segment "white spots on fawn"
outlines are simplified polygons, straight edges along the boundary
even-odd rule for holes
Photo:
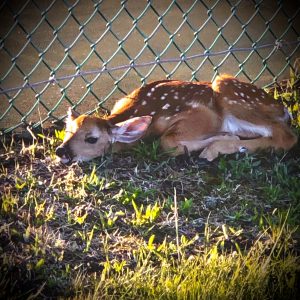
[[[171,105],[168,103],[166,104],[162,107],[163,110],[167,110]]]
[[[200,106],[199,102],[195,101],[191,101],[191,102],[186,103],[187,105],[192,107],[193,108],[198,108]]]
[[[174,99],[177,100],[179,99],[178,95],[174,95]]]
[[[148,97],[151,97],[152,95],[151,91],[150,93],[149,91],[147,94]]]
[[[138,113],[138,109],[135,109],[134,112],[134,114],[137,114]]]
[[[144,107],[147,103],[148,102],[144,100],[142,103],[142,104]]]
[[[228,103],[230,105],[237,104],[237,101],[233,100],[229,100]]]
[[[156,113],[156,111],[153,111],[149,114],[152,116],[154,116]]]
[[[257,90],[255,88],[252,88],[251,90],[254,94]]]
[[[164,118],[166,119],[164,120],[168,120],[172,117],[169,116]]]
[[[245,95],[242,91],[240,94],[241,97],[244,97]]]
[[[152,88],[151,89],[152,94],[155,90],[155,87],[154,87]]]
[[[165,96],[160,96],[162,97],[159,99],[164,100],[167,98]]]
[[[175,111],[178,112],[180,111],[180,106],[176,106]]]
[[[236,92],[233,93],[237,96],[240,95]]]

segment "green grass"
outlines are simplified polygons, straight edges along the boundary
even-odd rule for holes
[[[300,184],[300,143],[288,153],[273,153],[267,152],[250,155],[241,154],[224,156],[211,163],[204,161],[195,154],[189,157],[170,158],[165,153],[161,153],[157,142],[138,144],[133,151],[121,154],[114,154],[86,163],[67,166],[55,162],[54,150],[64,132],[56,132],[55,138],[40,134],[31,145],[18,141],[3,139],[0,155],[0,299],[62,298],[79,299],[297,299],[299,288],[300,260],[299,256]]]
[[[42,143],[26,146],[17,142],[6,143],[1,155],[1,225],[0,229],[1,247],[0,298],[55,297],[85,299],[290,299],[296,299],[299,276],[299,254],[300,170],[299,145],[292,152],[279,154],[265,153],[253,155],[234,155],[223,157],[212,163],[205,162],[195,155],[191,157],[169,158],[151,152],[157,146],[149,144],[149,157],[140,157],[140,148],[132,154],[116,154],[87,163],[68,166],[57,164],[53,159],[54,144],[59,142],[45,136]],[[142,149],[146,152],[147,145],[143,144]]]

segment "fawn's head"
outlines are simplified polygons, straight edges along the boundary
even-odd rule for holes
[[[66,124],[65,136],[63,142],[56,150],[56,154],[62,163],[68,163],[78,161],[87,161],[105,154],[110,148],[111,144],[116,142],[127,143],[132,143],[139,139],[144,135],[150,124],[152,119],[150,116],[136,117],[114,125],[111,120],[94,116],[80,115],[69,108]]]

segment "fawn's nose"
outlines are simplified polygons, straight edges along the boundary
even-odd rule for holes
[[[67,151],[65,147],[63,146],[59,146],[58,148],[57,146],[55,153],[58,157],[63,158],[61,157],[67,156]]]

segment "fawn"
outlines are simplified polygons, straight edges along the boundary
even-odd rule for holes
[[[130,94],[116,102],[109,116],[103,117],[80,115],[69,109],[66,125],[66,133],[63,143],[56,150],[56,154],[62,162],[67,163],[74,161],[85,161],[102,155],[111,150],[118,151],[142,138],[160,138],[160,144],[163,150],[170,150],[171,155],[177,156],[184,153],[204,149],[199,156],[211,161],[220,155],[246,151],[253,152],[259,149],[271,148],[288,150],[297,142],[297,138],[287,124],[289,115],[285,107],[271,97],[263,90],[249,83],[242,82],[228,75],[217,76],[213,82],[187,82],[172,80],[163,80],[153,82],[135,90]]]

